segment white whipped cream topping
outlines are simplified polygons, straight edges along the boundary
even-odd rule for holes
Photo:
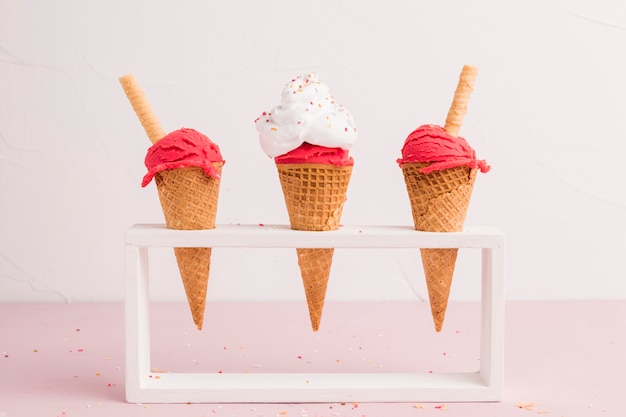
[[[337,104],[329,93],[328,87],[320,81],[316,73],[310,73],[305,76],[299,76],[287,83],[282,93],[281,104],[269,112],[265,112],[254,121],[259,134],[261,147],[266,154],[271,157],[280,156],[297,148],[305,142],[311,144],[334,148],[350,149],[358,139],[355,125],[351,115],[342,105]]]

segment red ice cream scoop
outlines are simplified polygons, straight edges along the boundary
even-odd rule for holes
[[[489,171],[490,167],[484,160],[477,160],[476,155],[474,150],[465,139],[459,136],[455,137],[451,136],[443,127],[431,124],[427,124],[419,127],[410,134],[405,141],[402,151],[402,158],[397,160],[398,164],[416,162],[431,163],[418,171],[425,174],[435,171],[448,169],[461,166],[467,166],[471,168],[476,168],[485,173]]]
[[[331,148],[317,145],[313,145],[306,142],[297,148],[287,153],[274,158],[276,164],[295,164],[302,163],[334,165],[338,167],[347,166],[352,166],[354,162],[353,158],[349,156],[349,151],[341,148]]]
[[[142,186],[143,187],[150,183],[155,174],[163,170],[190,167],[192,166],[202,168],[207,175],[219,179],[220,175],[218,169],[212,164],[215,162],[224,162],[220,151],[218,145],[213,142],[205,135],[193,129],[187,128],[183,128],[172,132],[161,139],[148,149],[145,159],[145,163],[148,173],[143,177]]]

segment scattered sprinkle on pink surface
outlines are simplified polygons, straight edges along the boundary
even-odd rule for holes
[[[518,408],[531,411],[534,409],[535,404],[533,403],[519,403],[515,406]]]

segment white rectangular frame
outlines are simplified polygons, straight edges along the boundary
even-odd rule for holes
[[[215,229],[194,231],[170,230],[161,224],[133,225],[126,233],[126,400],[135,403],[221,403],[384,402],[469,402],[501,400],[503,387],[504,335],[504,234],[492,227],[468,227],[463,232],[445,233],[420,232],[409,226],[345,226],[336,231],[317,233],[295,231],[284,225],[218,225]],[[148,251],[149,247],[310,248],[482,248],[480,366],[479,372],[463,373],[249,373],[161,373],[159,379],[151,378],[150,339]]]

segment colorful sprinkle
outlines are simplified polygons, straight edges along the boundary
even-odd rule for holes
[[[515,406],[518,408],[531,411],[534,409],[535,404],[533,403],[519,403]]]

